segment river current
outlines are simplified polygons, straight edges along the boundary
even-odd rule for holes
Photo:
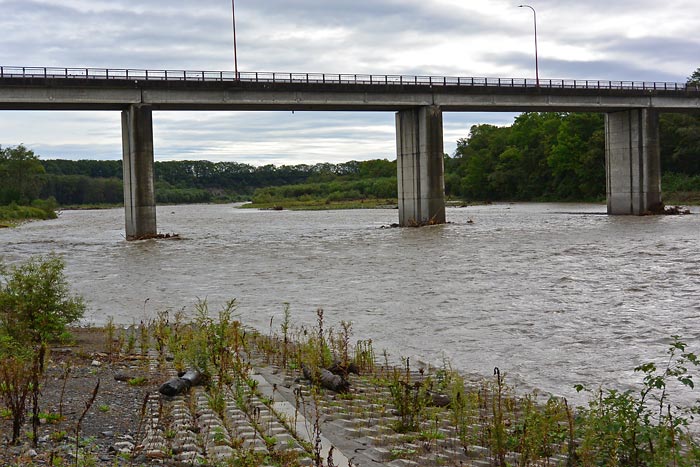
[[[158,206],[158,231],[180,233],[182,240],[125,242],[123,209],[63,212],[57,220],[28,223],[17,228],[0,230],[0,258],[8,265],[37,254],[58,253],[65,258],[67,276],[74,292],[84,295],[88,305],[85,323],[101,325],[111,316],[122,325],[154,317],[157,310],[170,309],[192,313],[197,299],[205,297],[214,312],[229,298],[238,299],[237,313],[244,322],[266,332],[271,324],[278,331],[285,301],[290,304],[294,324],[313,324],[318,306],[324,309],[328,327],[346,319],[353,322],[354,339],[372,338],[378,354],[385,348],[395,362],[402,355],[437,365],[448,359],[453,368],[488,377],[497,365],[521,389],[537,388],[576,399],[573,384],[626,388],[639,377],[631,370],[641,362],[662,359],[672,334],[678,334],[697,351],[700,346],[700,222],[697,207],[692,216],[613,217],[604,215],[605,206],[574,204],[500,204],[447,209],[448,225],[416,229],[381,228],[397,221],[397,210],[368,210],[303,212],[238,209],[230,205]]]

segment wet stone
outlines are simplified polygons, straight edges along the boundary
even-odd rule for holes
[[[393,467],[402,467],[417,466],[418,464],[417,462],[407,459],[398,459],[386,464]]]
[[[222,460],[228,458],[232,456],[234,451],[230,446],[222,445],[220,446],[215,446],[211,448],[209,452],[212,457],[218,460]]]

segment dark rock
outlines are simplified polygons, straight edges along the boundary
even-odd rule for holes
[[[304,377],[313,383],[318,384],[322,387],[337,392],[346,392],[349,390],[350,384],[346,379],[339,375],[336,375],[325,369],[310,369],[307,365],[303,364],[302,366]]]
[[[202,380],[202,374],[194,370],[188,370],[182,377],[174,378],[165,383],[160,386],[159,391],[161,394],[172,397],[188,390],[192,386],[199,384]]]
[[[114,374],[114,378],[116,381],[127,382],[132,379],[134,379],[132,375],[124,371],[118,371]]]

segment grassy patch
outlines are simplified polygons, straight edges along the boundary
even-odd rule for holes
[[[348,201],[331,201],[320,199],[302,200],[287,199],[270,202],[255,202],[246,204],[241,206],[243,208],[254,208],[266,210],[329,210],[352,209],[363,209],[394,208],[397,204],[397,199],[363,199]]]
[[[23,206],[12,203],[10,205],[0,206],[0,224],[6,227],[15,226],[23,221],[37,219],[41,220],[50,219],[54,219],[58,216],[55,211],[55,203],[36,201],[30,206]]]

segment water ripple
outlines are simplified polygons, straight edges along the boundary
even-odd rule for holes
[[[416,354],[429,363],[440,364],[447,355],[456,369],[488,376],[497,365],[522,385],[576,398],[572,388],[575,383],[625,385],[634,381],[632,370],[638,363],[663,356],[670,334],[681,334],[693,345],[700,337],[700,241],[700,216],[656,217],[608,217],[601,205],[515,204],[448,209],[449,225],[420,229],[379,229],[396,221],[396,210],[307,212],[238,210],[228,206],[172,206],[157,209],[160,231],[180,233],[184,241],[124,242],[122,210],[65,211],[57,220],[33,223],[0,231],[0,258],[10,264],[34,254],[54,251],[64,256],[70,281],[89,303],[87,321],[101,325],[109,315],[123,325],[153,316],[157,310],[185,308],[191,314],[196,298],[207,298],[213,310],[234,296],[240,302],[238,313],[248,323],[267,330],[272,316],[281,317],[285,302],[290,302],[294,323],[312,325],[317,307],[324,307],[329,326],[351,319],[356,338],[373,338],[379,355],[384,347],[394,357]]]

